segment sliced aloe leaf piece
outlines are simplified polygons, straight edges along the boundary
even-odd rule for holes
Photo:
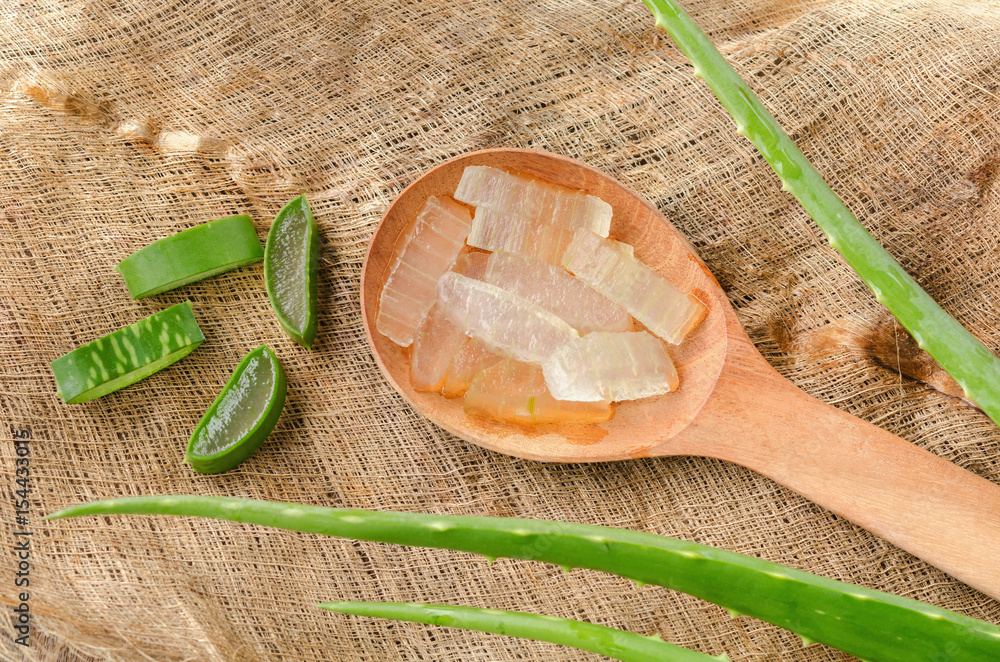
[[[286,376],[276,356],[266,345],[262,345],[243,358],[215,401],[196,427],[189,441],[185,458],[195,471],[206,474],[214,474],[232,469],[253,454],[270,434],[281,415],[287,391]]]
[[[107,394],[132,384],[181,359],[200,345],[205,338],[194,317],[191,302],[183,302],[141,320],[61,356],[50,364],[57,383],[57,394],[67,403],[72,404],[84,402]]]
[[[279,321],[290,337],[305,348],[310,349],[317,333],[317,286],[319,247],[318,231],[305,195],[301,195],[292,200],[281,209],[275,219],[268,234],[264,254],[264,270],[266,287],[269,299]]]
[[[120,262],[114,269],[123,276],[131,297],[137,299],[154,295],[264,259],[264,252],[250,216],[238,215],[211,221],[161,239],[137,251]]]

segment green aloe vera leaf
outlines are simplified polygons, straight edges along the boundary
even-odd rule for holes
[[[655,584],[681,591],[724,607],[732,613],[755,617],[797,633],[805,642],[820,642],[871,662],[958,660],[969,662],[1000,660],[1000,627],[907,598],[832,580],[745,555],[654,534],[599,526],[526,519],[421,514],[340,509],[246,499],[184,495],[167,495],[115,499],[72,506],[51,515],[47,519],[98,514],[156,514],[207,517],[361,540],[448,549],[479,554],[491,559],[507,557],[552,563],[565,568],[587,568],[623,576],[641,584]]]
[[[123,276],[131,298],[137,299],[154,295],[262,260],[264,252],[250,216],[239,215],[211,221],[161,239],[137,251],[120,262],[114,269]]]
[[[301,195],[288,202],[278,213],[268,234],[264,255],[264,269],[266,288],[270,302],[281,325],[293,340],[307,349],[311,348],[317,333],[319,236],[316,224],[305,196]]]
[[[193,431],[188,444],[185,460],[194,470],[204,474],[215,474],[234,468],[255,452],[271,433],[278,421],[284,405],[287,389],[286,375],[276,356],[266,345],[262,345],[244,357],[214,402]]]
[[[996,423],[1000,424],[1000,359],[938,305],[864,227],[827,184],[756,96],[684,10],[674,0],[642,0],[655,16],[656,25],[663,28],[692,63],[696,77],[702,78],[734,120],[739,133],[751,141],[780,178],[783,190],[791,193],[826,234],[833,248],[839,251],[875,295],[914,338],[963,389],[967,397],[974,402]]]
[[[61,356],[50,363],[57,385],[57,393],[66,403],[75,404],[97,398],[130,385],[176,362],[198,347],[205,339],[194,317],[191,302],[183,302],[161,311]]]
[[[320,608],[346,614],[375,617],[471,630],[553,643],[592,652],[625,662],[716,662],[729,660],[725,655],[711,656],[665,642],[657,636],[645,636],[581,621],[529,613],[445,605],[412,603],[328,602],[319,604]]]

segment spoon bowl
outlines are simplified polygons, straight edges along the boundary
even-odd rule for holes
[[[373,238],[362,274],[362,301],[366,333],[380,367],[395,389],[417,410],[443,428],[464,439],[490,449],[523,458],[545,461],[608,461],[647,456],[654,445],[678,432],[692,421],[710,395],[721,372],[727,340],[724,293],[683,236],[671,227],[653,207],[603,173],[568,158],[536,151],[496,149],[464,155],[437,166],[412,183],[389,207]],[[681,386],[672,394],[616,404],[613,418],[603,424],[522,426],[464,414],[462,399],[447,399],[436,393],[415,392],[410,383],[408,353],[375,329],[379,295],[399,245],[427,196],[452,196],[466,165],[490,166],[507,169],[585,191],[608,202],[613,210],[611,237],[634,246],[636,257],[685,291],[692,291],[709,307],[707,316],[680,345],[667,347],[678,371]]]
[[[371,241],[361,277],[361,301],[365,331],[377,364],[394,388],[421,414],[460,438],[498,452],[529,459],[556,462],[592,462],[673,455],[697,455],[727,460],[753,469],[880,536],[993,597],[1000,597],[1000,487],[873,425],[815,399],[779,375],[755,349],[721,288],[685,238],[651,205],[602,172],[565,157],[532,150],[494,149],[461,155],[428,171],[404,190],[386,212]],[[410,387],[408,352],[377,332],[375,325],[380,290],[405,233],[428,195],[452,195],[466,165],[486,165],[523,173],[595,195],[607,201],[613,209],[611,236],[634,246],[636,257],[682,289],[693,292],[708,306],[707,318],[678,346],[669,348],[681,380],[676,393],[616,404],[613,418],[603,424],[522,426],[465,415],[461,399],[449,400],[436,393],[418,393]]]

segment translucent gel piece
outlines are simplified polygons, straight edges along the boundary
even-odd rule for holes
[[[477,375],[465,396],[464,409],[467,414],[489,417],[520,424],[580,424],[606,422],[612,416],[611,402],[568,402],[556,400],[548,391],[542,372],[537,366],[506,360],[484,370]]]
[[[444,316],[439,305],[435,304],[428,315],[418,328],[414,337],[410,367],[410,376],[411,384],[416,391],[430,392],[440,390],[444,381],[446,371],[453,358],[468,338],[464,333]]]
[[[625,331],[631,328],[630,318],[626,310],[561,268],[538,260],[500,250],[489,257],[484,281],[519,295],[559,316],[578,331],[581,335],[595,331]]]
[[[445,398],[455,398],[463,396],[468,390],[475,376],[481,371],[501,361],[501,357],[490,352],[478,341],[472,338],[466,338],[464,343],[452,359],[447,369],[441,391]]]
[[[573,237],[573,230],[545,223],[538,223],[515,217],[485,207],[481,207],[476,210],[468,240],[468,244],[484,250],[495,251],[503,250],[539,259],[558,266],[566,249]]]
[[[265,355],[259,355],[250,361],[234,385],[228,391],[216,409],[213,416],[201,429],[193,447],[193,454],[200,456],[208,456],[221,452],[239,441],[249,433],[265,413],[274,387],[275,374],[271,363]]]
[[[462,348],[469,342],[475,342],[445,317],[439,304],[435,303],[429,313],[417,328],[411,350],[410,373],[411,384],[417,392],[433,392],[441,390],[448,375],[449,367]],[[463,248],[452,270],[467,277],[479,280],[485,273],[489,256],[481,252],[470,252]]]
[[[654,334],[673,344],[679,344],[687,333],[703,319],[707,311],[703,303],[690,294],[683,292],[621,248],[625,244],[602,238],[587,230],[577,230],[563,257],[562,265],[596,290],[623,307]]]
[[[449,320],[468,335],[478,340],[493,353],[520,361],[538,364],[562,345],[578,336],[577,332],[559,317],[521,297],[497,287],[453,273],[447,273],[439,281],[437,287],[438,301]]]
[[[546,383],[553,396],[562,400],[585,401],[617,401],[630,400],[664,394],[677,389],[678,377],[675,367],[660,341],[646,332],[607,333],[597,332],[567,343],[544,362],[542,368]]]
[[[453,266],[463,246],[471,224],[471,216],[468,209],[449,199],[430,196],[418,214],[415,224],[391,268],[381,294],[376,326],[377,330],[401,346],[410,346],[417,327],[426,316],[435,300],[435,284],[439,277]]]
[[[597,197],[538,179],[485,166],[470,166],[465,168],[455,194],[456,199],[479,208],[484,207],[513,218],[530,222],[531,224],[546,223],[571,229],[586,228],[604,237],[608,236],[613,211],[609,204]]]

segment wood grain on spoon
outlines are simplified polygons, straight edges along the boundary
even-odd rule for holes
[[[378,365],[396,390],[426,417],[463,439],[508,455],[550,462],[591,462],[671,455],[698,455],[723,459],[749,467],[884,538],[996,599],[1000,597],[1000,487],[874,426],[811,397],[780,376],[755,349],[718,284],[685,239],[648,203],[603,173],[567,158],[532,150],[496,149],[463,155],[432,169],[408,187],[388,209],[372,240],[362,274],[362,306],[366,333]],[[696,293],[709,308],[708,316],[680,346],[669,348],[682,382],[676,393],[616,405],[615,416],[606,423],[588,426],[552,425],[530,428],[464,415],[461,399],[449,400],[435,393],[416,393],[409,384],[407,352],[374,330],[379,293],[398,240],[428,195],[451,195],[467,165],[488,165],[524,173],[596,195],[610,203],[614,211],[610,236],[635,246],[635,256],[679,287]]]

